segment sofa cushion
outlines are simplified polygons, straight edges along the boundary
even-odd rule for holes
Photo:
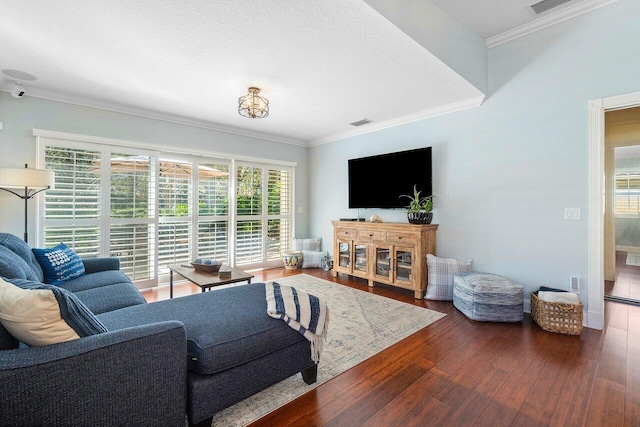
[[[11,283],[0,279],[0,322],[15,338],[30,346],[40,346],[58,343],[107,332],[106,328],[95,317],[73,294],[57,287],[36,282],[19,279],[12,279]]]
[[[291,329],[284,321],[268,317],[264,282],[219,289],[215,289],[211,291],[138,306],[129,307],[96,316],[111,330],[114,330],[168,320],[178,320],[184,323],[187,332],[189,360],[189,369],[202,374],[213,374],[245,363],[302,341],[306,341],[303,335]]]
[[[23,240],[14,235],[7,233],[0,233],[0,276],[8,278],[17,278],[42,282],[44,276],[41,268],[30,248]]]
[[[108,270],[89,274],[68,281],[60,284],[58,286],[63,288],[72,292],[78,292],[90,289],[103,287],[109,285],[119,283],[130,283],[130,279],[122,272],[118,270]]]
[[[67,281],[85,275],[84,265],[78,255],[64,243],[60,243],[52,248],[45,249],[33,248],[32,250],[38,262],[42,268],[44,275],[44,283],[57,285]]]
[[[94,313],[99,314],[135,305],[146,304],[146,301],[137,288],[129,281],[125,282],[115,283],[85,290],[73,293]]]

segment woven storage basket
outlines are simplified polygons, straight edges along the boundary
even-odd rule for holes
[[[574,335],[578,335],[582,332],[583,310],[583,304],[568,304],[549,302],[540,299],[533,293],[531,293],[531,315],[534,321],[545,331]]]

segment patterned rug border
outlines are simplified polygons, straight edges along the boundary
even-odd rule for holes
[[[310,293],[314,293],[314,289],[304,289],[314,284],[329,287],[334,300],[327,299],[331,316],[328,339],[324,349],[318,371],[318,381],[310,386],[303,382],[299,373],[214,415],[212,426],[244,426],[265,416],[341,374],[424,328],[445,317],[445,314],[426,308],[399,301],[302,273],[302,274],[266,281],[295,287]],[[371,306],[382,305],[387,310],[384,314],[377,310],[371,313]],[[342,294],[352,294],[359,298],[336,300]],[[361,309],[359,313],[347,313],[344,308]],[[329,291],[315,288],[315,295],[322,294]],[[341,322],[342,329],[336,330],[335,322]],[[345,318],[350,315],[362,315],[357,319]],[[385,322],[380,322],[377,317],[385,317]],[[353,345],[355,339],[364,341]],[[334,312],[343,307],[342,312]],[[406,311],[414,313],[406,315]]]

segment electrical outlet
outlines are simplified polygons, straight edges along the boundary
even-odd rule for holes
[[[580,281],[581,281],[579,277],[575,277],[573,276],[571,277],[570,278],[570,290],[571,292],[580,293]]]

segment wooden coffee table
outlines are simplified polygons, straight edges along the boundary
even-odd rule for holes
[[[170,271],[170,298],[173,298],[173,278],[174,272],[185,278],[201,288],[203,292],[213,287],[223,285],[245,281],[251,284],[251,280],[254,276],[250,274],[234,268],[230,268],[231,272],[231,277],[220,278],[217,272],[213,273],[196,272],[194,268],[183,264],[173,264],[167,266]]]

